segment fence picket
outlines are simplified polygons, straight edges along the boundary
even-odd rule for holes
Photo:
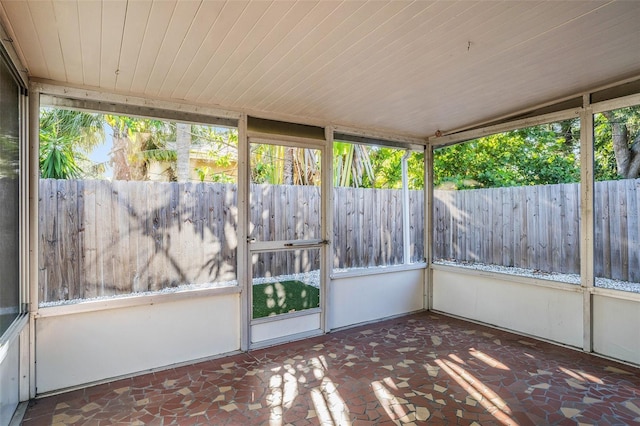
[[[640,185],[640,181],[626,180],[627,185],[626,190],[628,218],[628,248],[629,258],[628,265],[629,275],[628,280],[634,282],[640,282],[640,249],[640,225],[639,221],[640,199],[638,195],[638,188]]]

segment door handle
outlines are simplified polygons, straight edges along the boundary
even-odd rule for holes
[[[286,243],[283,245],[286,247],[307,246],[325,245],[329,243],[329,241],[327,240],[308,240],[304,241],[298,241]]]

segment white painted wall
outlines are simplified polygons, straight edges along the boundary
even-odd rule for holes
[[[36,385],[38,394],[80,385],[238,350],[240,346],[240,293],[173,301],[164,303],[54,316],[44,316],[36,319]]]
[[[634,363],[640,365],[640,301],[626,300],[600,295],[593,295],[593,344],[594,352],[610,357]]]
[[[411,270],[349,277],[335,277],[329,282],[330,288],[327,306],[328,321],[330,329],[343,327],[416,311],[423,309],[424,268]]]
[[[521,333],[581,348],[583,344],[582,292],[511,281],[508,276],[500,277],[489,277],[473,274],[439,270],[433,270],[433,309],[442,312],[500,327]]]
[[[312,313],[314,314],[303,315],[269,322],[265,322],[251,326],[251,343],[258,343],[306,332],[310,332],[316,330],[321,333],[321,328],[320,313]]]
[[[13,334],[0,347],[0,425],[8,425],[18,405],[20,396],[20,340],[19,336],[22,331],[16,330],[9,334]],[[28,324],[23,327],[28,330]]]

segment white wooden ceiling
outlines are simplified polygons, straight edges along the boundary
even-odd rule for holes
[[[0,18],[31,77],[158,99],[175,100],[281,116],[425,136],[479,122],[631,76],[640,75],[640,1],[281,1],[109,0],[46,0],[30,1],[0,0]]]

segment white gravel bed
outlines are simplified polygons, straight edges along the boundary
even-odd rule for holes
[[[502,273],[560,282],[577,285],[581,285],[580,275],[576,274],[566,274],[547,272],[529,269],[479,263],[461,262],[439,260],[433,262],[434,264],[452,266],[489,272]],[[637,293],[640,293],[640,283],[636,283],[625,281],[598,277],[595,281],[595,285],[600,288],[605,288]]]
[[[159,290],[104,296],[81,299],[62,300],[40,303],[39,308],[71,305],[83,302],[94,301],[116,300],[144,296],[153,296],[158,295],[171,294],[188,291],[236,286],[238,284],[236,280],[230,281],[196,284],[187,284],[174,287],[169,287]],[[253,285],[282,281],[288,281],[297,280],[313,286],[319,289],[320,283],[320,271],[317,270],[308,272],[273,277],[253,278]]]
[[[600,288],[604,288],[625,291],[629,292],[640,293],[640,283],[636,283],[625,281],[620,280],[616,280],[605,278],[596,277],[595,282],[595,286]]]
[[[576,274],[564,274],[547,272],[529,269],[487,264],[438,260],[433,264],[460,267],[468,269],[499,273],[509,274],[566,283],[580,286],[580,276]],[[161,290],[132,293],[121,295],[102,296],[91,298],[53,301],[42,303],[38,306],[42,308],[69,305],[90,301],[99,301],[168,294],[197,290],[236,286],[238,281],[231,281],[197,284],[189,284],[165,288]],[[320,270],[313,271],[279,276],[254,278],[253,285],[285,281],[298,281],[320,288]],[[640,283],[636,283],[605,278],[596,278],[596,287],[636,293],[640,293]],[[344,271],[354,270],[351,268]]]
[[[228,287],[237,285],[237,280],[220,282],[196,284],[186,284],[173,287],[169,287],[158,290],[111,295],[80,299],[63,300],[47,302],[43,302],[38,305],[42,308],[48,307],[69,305],[89,301],[99,301],[119,299],[123,299],[142,296],[151,296],[169,294],[195,290]]]
[[[318,270],[311,271],[302,273],[298,273],[287,275],[283,275],[272,277],[267,277],[253,278],[253,285],[277,282],[282,281],[299,281],[312,286],[319,288],[320,286],[320,271]]]

